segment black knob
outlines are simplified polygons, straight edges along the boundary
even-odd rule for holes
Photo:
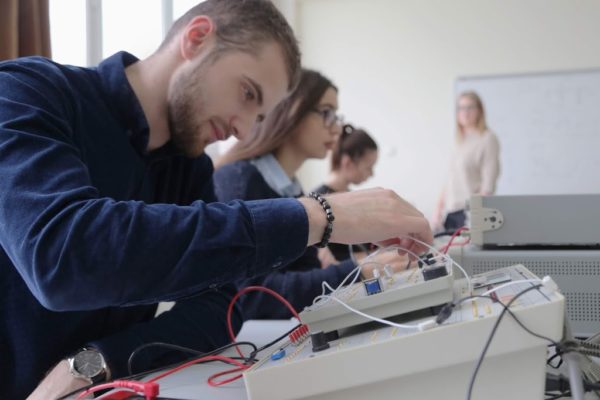
[[[316,352],[324,350],[330,347],[329,343],[323,331],[319,331],[317,332],[311,333],[312,348],[313,352]]]

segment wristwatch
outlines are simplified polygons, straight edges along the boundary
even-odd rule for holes
[[[83,347],[67,359],[69,366],[70,373],[75,377],[87,380],[91,384],[95,384],[104,381],[108,376],[108,367],[102,354],[96,348],[87,348]]]

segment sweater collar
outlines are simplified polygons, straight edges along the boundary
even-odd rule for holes
[[[114,113],[124,126],[131,145],[143,158],[148,159],[164,158],[178,153],[170,140],[163,146],[149,153],[146,151],[149,140],[149,125],[140,102],[136,95],[127,78],[125,69],[130,65],[140,60],[128,52],[121,51],[105,59],[98,65],[97,70],[108,99],[108,103]]]
[[[271,153],[269,153],[250,161],[258,170],[271,188],[282,197],[298,197],[303,194],[302,189],[298,181],[295,177],[291,179],[289,178],[277,160]]]

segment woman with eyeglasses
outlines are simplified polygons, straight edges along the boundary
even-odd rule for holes
[[[313,191],[323,194],[349,191],[351,185],[357,185],[362,183],[373,176],[373,169],[378,157],[378,148],[376,142],[365,130],[356,128],[349,124],[345,124],[331,154],[331,169],[324,183]],[[346,245],[330,243],[328,248],[335,260],[344,260],[350,258],[350,248]],[[359,253],[368,252],[370,244],[363,244],[353,247],[353,251]],[[322,250],[319,255],[322,261],[329,260],[327,252]]]
[[[457,100],[456,112],[457,134],[456,146],[453,153],[447,181],[440,195],[434,215],[432,223],[434,230],[452,232],[465,225],[465,207],[467,202],[472,194],[490,195],[494,194],[500,171],[499,153],[500,149],[499,142],[495,134],[487,127],[483,103],[480,98],[475,92],[469,91],[460,94]]]
[[[316,71],[303,70],[299,86],[261,122],[257,124],[251,134],[238,142],[218,160],[214,176],[215,190],[219,202],[237,199],[252,200],[285,197],[298,197],[303,195],[303,190],[295,174],[307,159],[323,159],[334,146],[341,132],[342,120],[337,113],[338,106],[337,89],[331,81]],[[309,247],[301,257],[291,264],[280,268],[267,275],[238,282],[240,288],[253,285],[265,286],[281,294],[298,310],[310,305],[315,297],[321,294],[323,280],[336,288],[356,266],[349,260],[322,268],[315,247]],[[271,296],[258,292],[244,296],[241,300],[245,319],[276,319],[289,318],[291,313]],[[400,268],[395,258],[381,261],[390,264],[395,268]],[[363,275],[371,276],[374,264],[362,270]]]

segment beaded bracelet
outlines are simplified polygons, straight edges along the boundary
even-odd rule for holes
[[[327,222],[322,239],[316,246],[320,248],[323,248],[327,246],[332,233],[333,227],[333,222],[335,219],[331,207],[325,198],[319,194],[315,192],[311,192],[307,195],[320,203],[326,214]]]

